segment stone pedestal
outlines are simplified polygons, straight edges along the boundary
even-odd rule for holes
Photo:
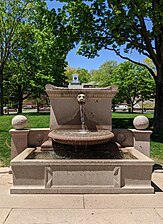
[[[141,130],[131,129],[132,133],[133,131],[134,137],[133,135],[134,144],[134,148],[135,148],[142,153],[148,157],[150,157],[150,136],[152,132],[153,131],[147,130]]]
[[[11,159],[12,159],[22,152],[22,151],[26,149],[28,144],[28,134],[30,130],[20,130],[12,129],[10,130],[11,136]]]

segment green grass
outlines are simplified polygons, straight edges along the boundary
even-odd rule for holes
[[[3,115],[5,116],[0,116],[0,166],[8,166],[10,162],[10,136],[9,131],[12,127],[11,123],[12,119],[15,115]],[[117,112],[112,114],[113,122],[112,120],[113,126],[113,128],[134,128],[133,125],[133,119],[138,115],[140,115],[140,113],[133,113],[121,112]],[[163,133],[158,134],[160,135],[151,135],[151,157],[155,162],[160,164],[163,165]],[[49,120],[50,118],[49,113],[39,113],[41,114],[33,113],[25,113],[27,114],[23,114],[28,118],[28,128],[44,128],[49,127]],[[150,127],[152,124],[153,118],[153,114],[151,113],[147,113],[144,115],[148,117],[150,122]]]
[[[156,134],[152,134],[151,137],[151,143],[150,141],[151,148],[150,155],[153,160],[157,163],[163,166],[163,131],[162,133]],[[112,119],[113,117],[112,124],[113,128],[134,128],[133,123],[133,119],[137,116],[141,114],[139,113],[129,113],[123,112],[125,113],[119,112],[119,113],[117,112],[112,114]],[[150,125],[149,124],[150,128],[152,126],[153,118],[153,113],[146,113],[145,116],[148,117]]]
[[[4,166],[9,164],[10,158],[10,146],[9,148],[10,142],[10,138],[9,131],[12,127],[11,125],[11,121],[14,116],[10,115],[6,115],[4,116],[0,116],[0,166],[1,166],[5,165]]]
[[[152,134],[151,137],[151,157],[155,162],[155,163],[159,164],[163,166],[163,132],[162,132],[158,134]]]
[[[5,116],[0,116],[0,166],[8,166],[10,162],[10,153],[11,155],[10,143],[11,141],[9,131],[12,127],[11,122],[12,122],[12,118],[16,115],[3,115]],[[49,127],[49,117],[50,119],[49,113],[41,113],[39,114],[35,113],[28,113],[23,114],[27,117],[28,121],[28,128],[42,128]]]
[[[142,114],[138,113],[134,113],[120,112],[119,112],[114,112],[116,113],[112,113],[112,124],[113,128],[134,128],[133,123],[133,119],[137,116]],[[148,113],[144,114],[144,115],[149,118],[150,126],[152,125],[153,115],[152,113]]]

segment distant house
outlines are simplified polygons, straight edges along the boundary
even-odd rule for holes
[[[96,81],[92,81],[87,83],[82,83],[82,88],[93,88],[98,87],[99,83],[95,82]]]

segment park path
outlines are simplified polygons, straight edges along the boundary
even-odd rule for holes
[[[72,224],[141,224],[163,224],[163,173],[158,173],[154,172],[152,176],[153,186],[155,186],[155,194],[77,194],[65,194],[59,195],[55,194],[41,195],[10,195],[10,188],[12,184],[12,174],[9,174],[9,168],[0,168],[0,224]]]

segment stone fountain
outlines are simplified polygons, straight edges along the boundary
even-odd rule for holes
[[[150,151],[150,137],[151,131],[147,130],[142,130],[141,122],[136,121],[137,129],[112,129],[112,114],[111,116],[112,99],[118,90],[115,86],[104,88],[70,88],[63,88],[47,85],[46,90],[51,102],[50,123],[50,128],[44,129],[25,129],[26,118],[16,116],[13,120],[13,125],[15,129],[10,130],[12,138],[12,157],[11,166],[13,174],[13,185],[11,189],[11,193],[153,193],[153,188],[151,185],[151,178],[153,162],[149,157]],[[144,120],[139,118],[136,120]]]

